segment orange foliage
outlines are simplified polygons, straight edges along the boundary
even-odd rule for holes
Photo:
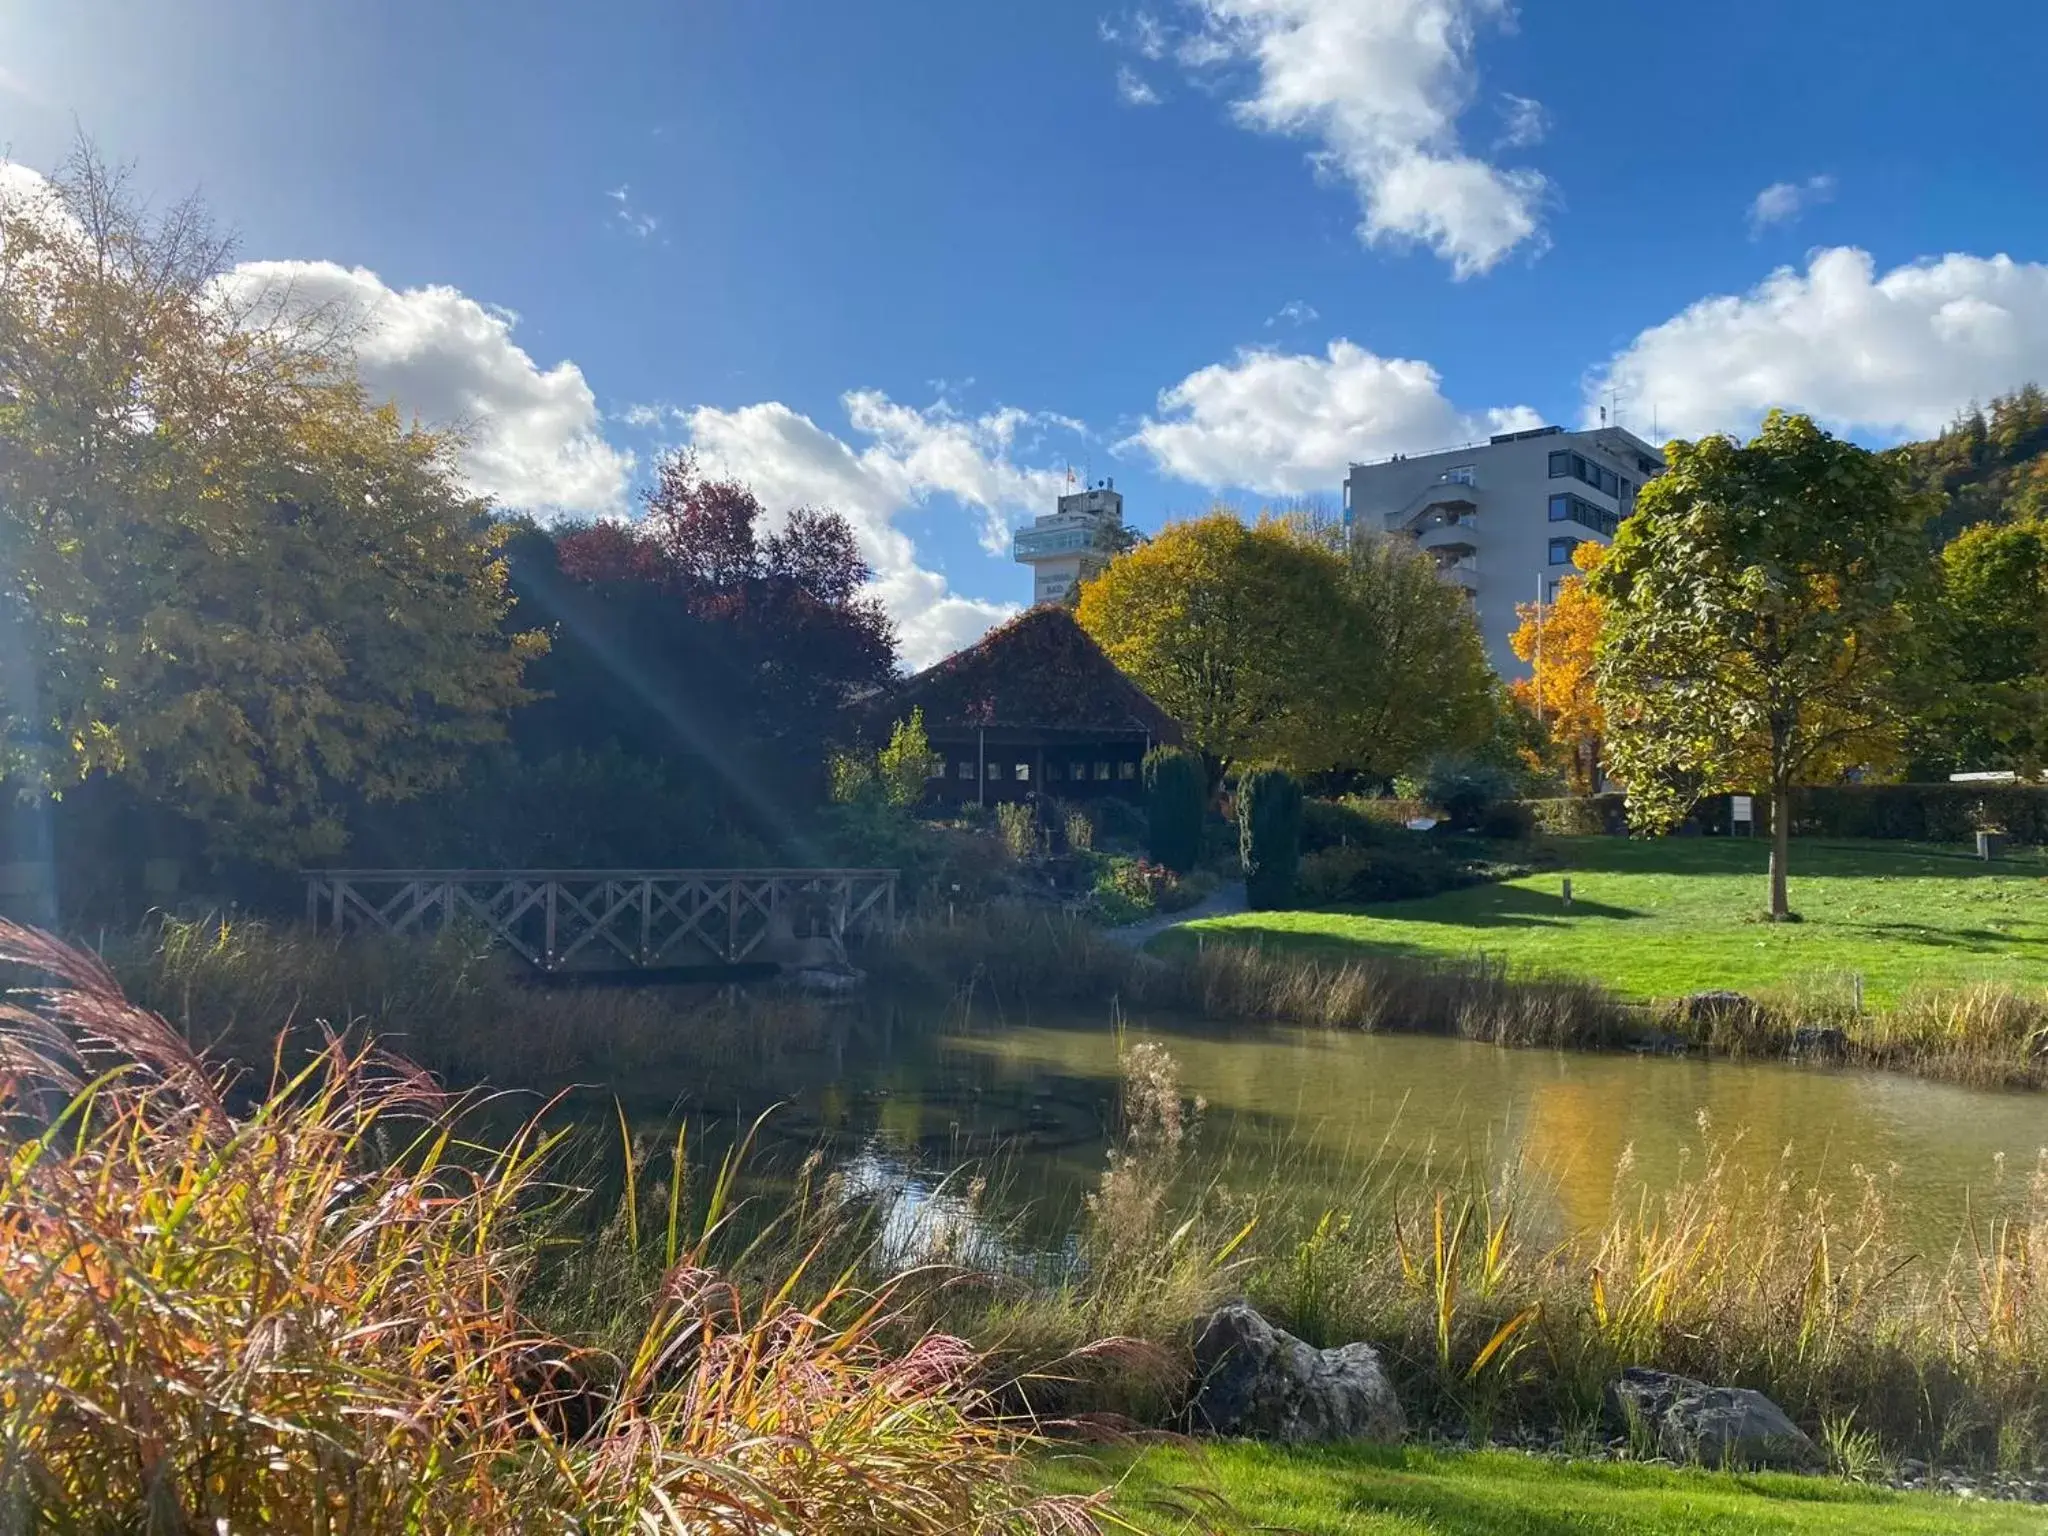
[[[1510,685],[1518,699],[1538,713],[1556,742],[1571,749],[1567,772],[1575,792],[1592,793],[1605,722],[1595,688],[1594,662],[1603,616],[1602,605],[1579,574],[1561,579],[1549,604],[1518,604],[1519,627],[1509,639],[1516,656],[1534,665],[1534,677],[1514,680]],[[1606,547],[1587,541],[1577,545],[1572,560],[1579,573],[1592,572],[1606,555]]]

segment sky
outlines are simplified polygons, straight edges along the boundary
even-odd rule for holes
[[[159,206],[196,190],[236,236],[249,281],[282,281],[360,312],[359,366],[372,387],[428,422],[461,428],[468,480],[503,506],[549,517],[631,517],[659,454],[679,448],[752,485],[771,511],[831,505],[853,519],[911,666],[937,659],[1028,602],[1029,572],[1008,559],[1008,535],[1075,481],[1113,479],[1141,529],[1225,503],[1337,497],[1347,464],[1544,423],[1592,425],[1602,408],[1646,438],[1745,430],[1782,405],[1874,446],[1933,433],[1969,403],[2048,375],[2048,197],[2041,162],[2048,5],[1986,0],[1949,19],[1905,0],[1721,0],[1712,6],[1581,0],[1175,0],[1133,7],[1071,0],[581,0],[307,0],[0,0],[0,146],[16,181],[57,168],[82,131]]]

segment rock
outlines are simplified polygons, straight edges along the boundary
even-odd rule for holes
[[[784,979],[789,986],[809,996],[828,998],[852,996],[860,991],[866,979],[865,972],[851,966],[813,966],[784,971]]]
[[[1236,1301],[1217,1310],[1199,1328],[1194,1349],[1198,1385],[1190,1413],[1195,1429],[1219,1435],[1252,1438],[1290,1444],[1359,1440],[1394,1443],[1407,1437],[1407,1421],[1375,1350],[1362,1342],[1320,1351],[1271,1324],[1248,1304]]]
[[[1847,1052],[1848,1038],[1845,1032],[1838,1028],[1829,1027],[1805,1026],[1794,1031],[1792,1050],[1799,1055],[1838,1056]]]
[[[1650,1439],[1659,1455],[1678,1462],[1717,1468],[1727,1467],[1817,1470],[1825,1465],[1825,1455],[1771,1400],[1751,1389],[1710,1386],[1678,1375],[1632,1366],[1608,1390],[1609,1411]]]
[[[1689,1043],[1684,1038],[1660,1031],[1649,1031],[1630,1040],[1627,1048],[1639,1054],[1683,1056],[1689,1051]]]

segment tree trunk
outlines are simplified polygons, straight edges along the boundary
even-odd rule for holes
[[[1789,850],[1790,802],[1789,788],[1781,783],[1773,786],[1770,802],[1771,832],[1771,846],[1769,870],[1770,890],[1770,916],[1773,921],[1785,921],[1790,915],[1787,881]]]

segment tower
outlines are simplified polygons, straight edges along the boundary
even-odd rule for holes
[[[1081,582],[1099,573],[1116,553],[1125,548],[1129,537],[1122,518],[1122,498],[1109,479],[1084,490],[1059,497],[1055,512],[1038,516],[1030,527],[1016,533],[1012,550],[1015,560],[1031,567],[1034,574],[1033,604],[1066,601]]]

